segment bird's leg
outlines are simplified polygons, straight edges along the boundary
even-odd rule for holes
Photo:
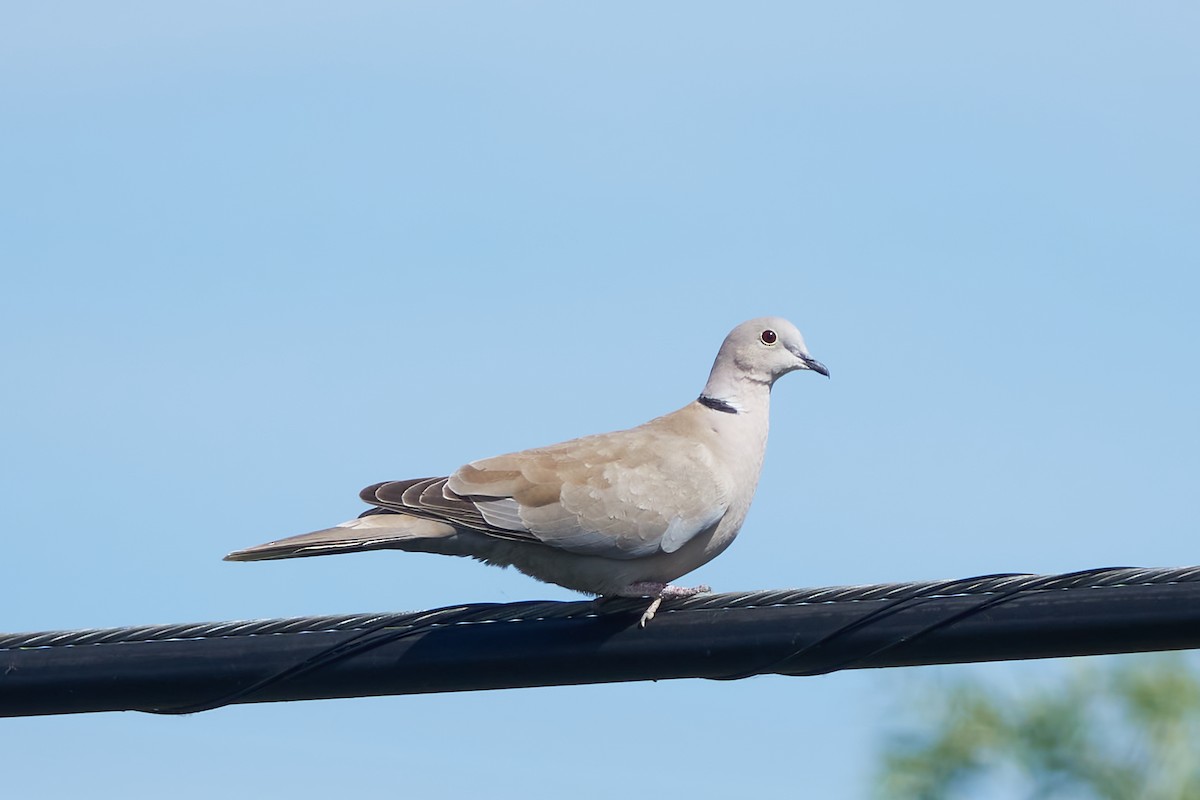
[[[706,585],[694,587],[680,587],[665,583],[644,581],[632,583],[618,592],[617,596],[628,597],[652,597],[653,601],[643,614],[639,622],[639,627],[644,627],[655,615],[664,599],[685,598],[712,591],[710,587]]]

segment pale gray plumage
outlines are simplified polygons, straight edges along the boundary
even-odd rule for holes
[[[394,549],[473,557],[491,564],[511,566],[538,579],[596,595],[663,594],[684,591],[666,585],[722,553],[739,531],[753,498],[767,440],[770,388],[778,377],[799,369],[829,372],[809,355],[800,332],[785,319],[767,316],[738,325],[724,340],[700,399],[638,427],[472,462],[448,477],[385,482],[364,489],[360,497],[374,507],[359,518],[331,528],[233,552],[226,559],[244,561],[320,555],[378,549]]]

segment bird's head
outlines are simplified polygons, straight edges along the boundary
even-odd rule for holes
[[[742,323],[732,330],[721,346],[714,369],[732,367],[746,379],[770,385],[782,375],[798,370],[812,370],[828,377],[828,369],[809,354],[802,335],[792,323],[780,317],[762,317]]]
[[[810,370],[829,377],[828,369],[809,354],[802,336],[793,324],[781,317],[761,317],[743,323],[732,330],[722,344],[699,402],[722,411],[738,412],[748,407],[749,398],[760,395],[753,387],[763,387],[769,392],[770,388],[779,377],[792,371]]]

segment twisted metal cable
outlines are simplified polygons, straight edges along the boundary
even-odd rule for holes
[[[0,634],[0,650],[285,634],[394,629],[422,630],[434,626],[506,622],[515,623],[643,610],[646,601],[629,598],[586,601],[531,601],[515,603],[466,604],[427,611],[177,624],[64,631]],[[996,596],[1005,600],[1025,592],[1104,588],[1122,586],[1200,582],[1200,567],[1166,568],[1113,567],[1059,575],[1001,574],[949,580],[712,594],[665,602],[659,613],[884,600],[893,602],[876,612],[872,619],[906,601],[960,595]]]

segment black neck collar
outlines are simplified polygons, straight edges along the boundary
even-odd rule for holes
[[[698,402],[710,409],[724,413],[737,414],[738,410],[732,405],[725,401],[702,394],[698,397]]]

